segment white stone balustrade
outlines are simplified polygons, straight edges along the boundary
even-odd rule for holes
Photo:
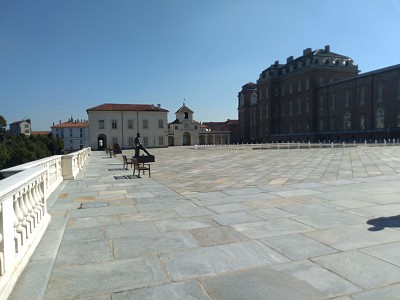
[[[5,179],[0,180],[0,299],[6,299],[11,292],[15,284],[41,239],[49,223],[51,218],[47,211],[47,200],[50,195],[64,179],[75,179],[76,175],[82,170],[91,152],[91,148],[86,148],[67,155],[57,155],[7,169],[0,170]]]
[[[71,153],[67,155],[63,155],[61,159],[62,161],[62,174],[63,178],[68,180],[73,179],[75,179],[77,174],[81,171],[83,167],[91,152],[91,148],[87,148]]]
[[[23,270],[44,233],[50,221],[51,217],[47,212],[46,201],[48,193],[48,169],[44,168],[31,168],[23,171],[0,181],[0,271],[0,298],[2,298],[10,293],[20,274]]]

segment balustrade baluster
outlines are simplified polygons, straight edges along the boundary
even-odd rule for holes
[[[39,200],[40,198],[38,190],[39,190],[40,181],[36,179],[34,188],[32,192],[33,192],[33,197],[34,207],[37,218],[37,223],[39,224],[42,218],[42,212]]]
[[[36,213],[37,223],[39,224],[41,220],[41,215],[42,215],[41,211],[41,207],[39,201],[38,202],[39,197],[38,188],[38,184],[39,184],[37,180],[35,181],[35,185],[32,191],[33,196],[32,199],[34,203],[34,209]]]
[[[24,196],[24,204],[27,210],[27,214],[26,219],[30,226],[30,233],[32,233],[34,229],[35,225],[35,221],[34,214],[32,217],[33,209],[30,199],[31,195],[31,191],[33,187],[33,182],[27,186],[27,190]]]
[[[31,183],[31,188],[29,189],[28,198],[29,203],[30,207],[30,215],[33,220],[33,228],[36,228],[38,224],[38,219],[37,215],[36,204],[34,200],[34,191],[36,187],[36,179],[35,181]]]
[[[24,233],[24,229],[21,224],[21,223],[23,219],[23,215],[20,209],[19,204],[19,194],[15,194],[17,195],[14,195],[13,204],[15,218],[14,219],[14,225],[15,237],[14,235],[15,243],[15,251],[18,253],[20,250],[20,248],[24,243],[25,238]]]
[[[21,225],[25,228],[25,232],[26,234],[25,236],[27,239],[30,234],[30,227],[29,223],[27,219],[28,215],[28,210],[25,205],[25,199],[26,191],[27,187],[23,188],[21,196],[18,198],[19,202],[19,206],[21,211],[23,215],[23,220],[22,218]]]

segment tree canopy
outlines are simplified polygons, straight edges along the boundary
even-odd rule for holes
[[[47,135],[33,135],[29,137],[22,134],[19,136],[8,136],[4,139],[0,140],[0,169],[4,169],[54,155],[63,154],[64,144],[63,139],[55,138],[51,133]]]

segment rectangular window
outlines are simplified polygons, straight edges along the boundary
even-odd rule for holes
[[[330,107],[333,109],[337,108],[336,107],[336,97],[335,95],[331,95]]]
[[[298,102],[297,113],[300,114],[302,110],[302,106],[301,99],[298,99]]]
[[[117,142],[118,144],[118,138],[114,137],[112,139],[112,145],[116,144]]]
[[[400,99],[400,80],[398,80],[396,84],[395,93],[396,91],[396,100],[399,101]]]
[[[309,79],[306,79],[305,84],[305,89],[308,90],[309,88]]]
[[[289,103],[289,110],[288,108],[289,112],[288,111],[289,115],[292,115],[293,111],[293,105],[291,100]]]
[[[128,120],[128,129],[133,129],[133,120]]]
[[[104,129],[104,120],[99,120],[99,129]]]
[[[319,102],[320,106],[319,104],[319,109],[322,110],[324,109],[324,99],[321,95]]]
[[[149,143],[147,135],[146,137],[143,137],[143,144],[146,148],[148,145],[148,141]]]
[[[363,87],[362,86],[360,93],[360,98],[359,103],[360,105],[364,105],[366,100],[366,89]]]
[[[134,138],[133,137],[129,137],[128,140],[128,146],[133,147],[134,145]]]
[[[292,94],[292,84],[290,84],[289,87],[289,94]]]
[[[346,92],[344,96],[344,107],[348,107],[350,104],[350,96],[349,92]]]
[[[158,128],[164,128],[164,124],[163,120],[159,120],[158,123]]]
[[[305,112],[308,113],[310,109],[310,104],[309,99],[306,99],[305,108]]]
[[[146,119],[144,120],[142,120],[142,127],[143,129],[147,129],[148,127],[148,120]]]
[[[174,126],[175,130],[178,130],[178,126],[176,126],[178,125]]]
[[[159,136],[159,145],[162,146],[164,145],[164,137],[163,136]]]
[[[377,101],[379,102],[383,101],[383,97],[384,91],[383,85],[379,84],[381,85],[378,85],[377,90]]]
[[[112,127],[111,125],[112,129],[117,129],[117,121],[116,120],[112,120]]]
[[[297,88],[298,92],[300,92],[302,88],[302,86],[301,81],[298,81],[298,87]]]

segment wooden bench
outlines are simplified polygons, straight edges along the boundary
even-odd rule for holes
[[[151,177],[150,164],[143,163],[139,163],[136,158],[132,158],[131,160],[133,165],[133,175],[135,175],[136,168],[138,171],[138,178],[140,178],[140,171],[143,171],[143,175],[146,170],[149,171],[149,177]]]
[[[128,166],[131,165],[132,168],[133,166],[133,164],[132,159],[128,159],[126,155],[122,155],[123,159],[123,169],[124,169],[128,170]]]

